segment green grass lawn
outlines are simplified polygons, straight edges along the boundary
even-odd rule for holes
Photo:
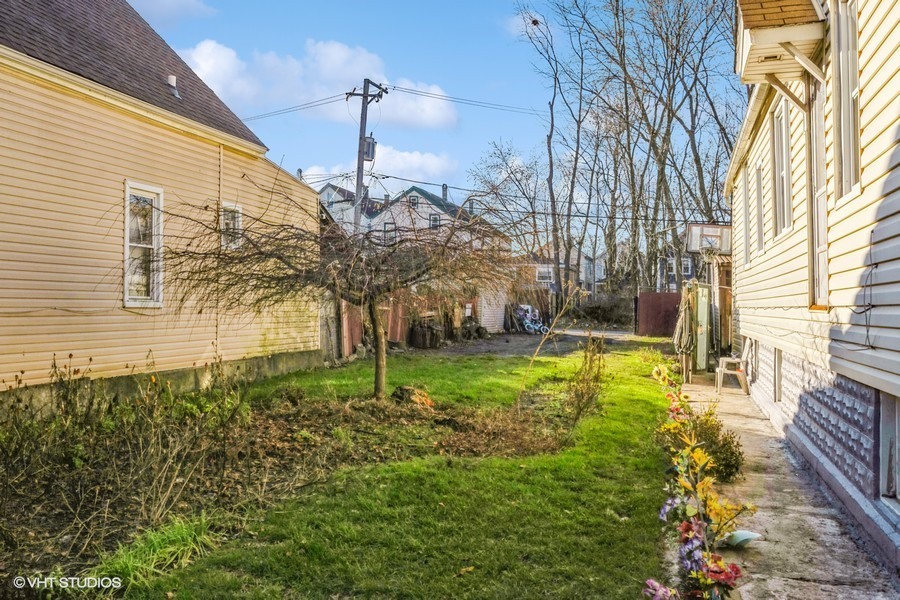
[[[411,353],[390,356],[386,385],[389,391],[400,384],[427,390],[436,401],[488,408],[513,404],[525,377],[526,385],[533,386],[539,382],[563,377],[574,370],[575,362],[570,358],[538,358],[529,372],[528,367],[530,359],[525,357],[500,357],[491,355],[471,356],[450,356],[433,354]],[[251,400],[263,399],[277,390],[296,388],[302,389],[308,398],[363,398],[372,393],[374,366],[371,360],[354,362],[339,369],[321,369],[272,378],[254,385],[250,392]]]
[[[339,471],[330,482],[269,510],[250,531],[186,568],[153,580],[148,587],[128,591],[131,597],[213,598],[637,598],[646,578],[660,576],[661,527],[656,513],[664,499],[665,455],[651,442],[652,429],[665,410],[664,396],[648,376],[653,365],[640,360],[633,345],[610,347],[609,363],[614,378],[605,401],[606,414],[585,419],[578,428],[574,445],[557,454],[510,459],[433,457]],[[528,362],[526,358],[462,357],[415,354],[390,357],[389,385],[425,385],[435,401],[497,407],[513,403]],[[344,369],[298,374],[265,383],[255,394],[286,386],[303,387],[308,397],[364,395],[371,384],[371,363],[355,363]],[[574,357],[541,358],[528,378],[531,386],[553,383],[574,368]]]

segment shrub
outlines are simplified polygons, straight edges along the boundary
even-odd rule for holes
[[[605,327],[626,328],[633,325],[634,314],[633,299],[626,295],[601,295],[589,306],[584,306],[573,310],[573,316],[590,320]]]
[[[673,480],[666,486],[670,496],[659,512],[660,519],[677,525],[679,586],[675,589],[651,579],[647,580],[643,595],[658,599],[689,598],[708,598],[719,600],[729,597],[742,573],[738,565],[726,562],[716,551],[736,528],[736,521],[740,516],[754,512],[756,508],[749,504],[732,502],[718,495],[714,488],[715,481],[731,481],[739,474],[743,460],[743,453],[735,433],[724,429],[722,421],[715,414],[716,404],[699,413],[694,412],[677,382],[670,378],[667,366],[660,365],[653,369],[653,377],[666,388],[669,402],[668,419],[655,430],[655,439],[671,453]]]
[[[679,408],[684,416],[681,420],[668,419],[655,430],[655,439],[657,443],[673,452],[681,451],[685,444],[683,436],[687,433],[693,434],[698,444],[702,446],[706,452],[714,458],[714,465],[707,470],[718,481],[727,483],[733,481],[741,474],[744,456],[740,442],[735,432],[725,429],[723,423],[715,413],[716,409],[714,405],[699,413],[695,413],[686,402]]]
[[[109,394],[101,382],[89,379],[90,368],[74,368],[71,354],[67,363],[52,362],[49,402],[41,404],[20,384],[8,391],[0,408],[0,458],[3,474],[0,484],[0,518],[37,510],[51,497],[58,502],[57,520],[65,527],[72,560],[87,549],[103,548],[107,538],[138,525],[161,524],[202,472],[206,478],[223,478],[228,465],[227,457],[235,455],[236,430],[249,419],[249,408],[243,393],[244,385],[239,374],[226,373],[220,361],[210,366],[211,381],[203,390],[181,396],[174,395],[169,385],[155,374],[136,376],[133,393]]]
[[[573,376],[569,381],[562,405],[563,412],[568,418],[569,424],[572,429],[584,416],[602,410],[600,401],[609,378],[606,366],[604,351],[604,337],[594,338],[589,336],[587,343],[582,346],[582,359]]]

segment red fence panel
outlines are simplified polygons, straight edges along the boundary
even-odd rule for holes
[[[658,336],[669,337],[673,335],[678,316],[678,309],[680,302],[681,294],[676,292],[640,292],[638,302],[638,323],[637,334],[644,336]]]

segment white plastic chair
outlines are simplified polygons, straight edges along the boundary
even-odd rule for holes
[[[732,374],[736,376],[741,387],[745,394],[749,394],[749,387],[746,375],[750,352],[751,343],[749,339],[745,339],[743,346],[743,350],[740,358],[726,357],[719,358],[719,365],[716,371],[716,393],[720,392],[725,374]]]

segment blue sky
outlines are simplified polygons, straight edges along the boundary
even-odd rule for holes
[[[535,56],[529,44],[516,35],[515,2],[504,0],[460,0],[453,2],[386,0],[379,2],[348,0],[334,2],[217,0],[129,0],[239,116],[244,118],[348,92],[366,77],[382,83],[463,98],[543,110],[550,95],[545,83],[532,66]],[[546,128],[540,117],[461,105],[394,91],[369,109],[369,127],[379,143],[375,172],[465,187],[469,185],[467,172],[494,141],[512,142],[526,153],[540,145]],[[317,174],[355,171],[360,100],[354,99],[247,123],[270,148],[269,157],[292,172],[301,167],[312,182]],[[391,180],[374,184],[374,195],[397,192],[409,184]],[[462,192],[451,192],[453,199],[462,201]],[[352,188],[353,181],[337,182]]]

